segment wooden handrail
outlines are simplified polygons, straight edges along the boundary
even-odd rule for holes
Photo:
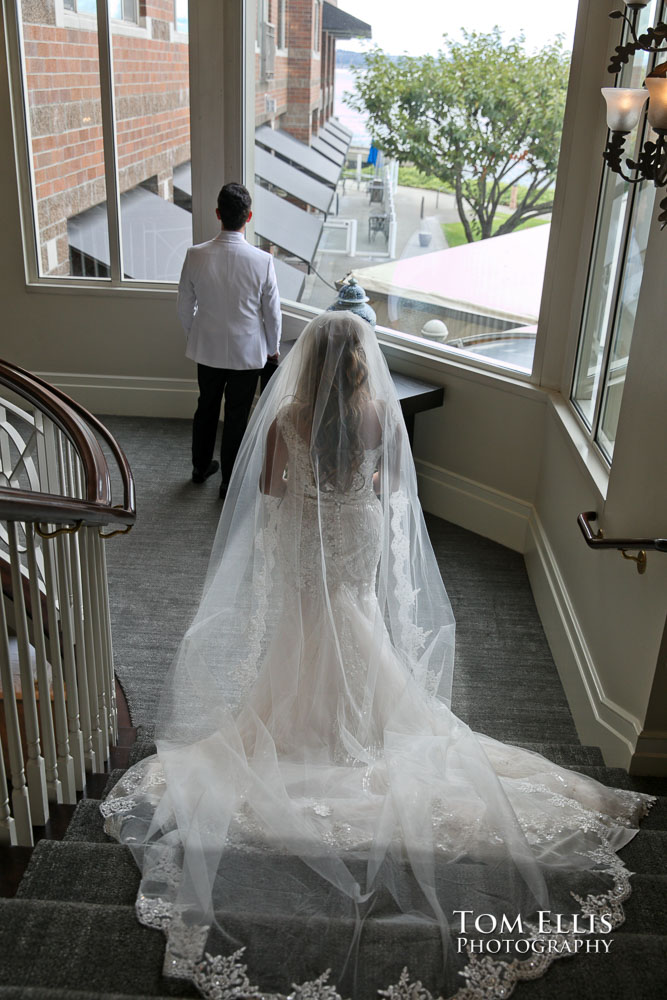
[[[136,516],[135,512],[89,501],[57,495],[6,488],[0,488],[0,519],[26,521],[35,523],[58,524],[72,524],[78,521],[90,525],[104,525],[114,522],[126,525],[134,523]]]
[[[55,395],[97,432],[104,440],[113,454],[121,475],[124,496],[123,505],[126,511],[136,512],[136,503],[134,478],[129,463],[125,454],[115,438],[101,421],[78,402],[57,387],[49,384],[34,374],[30,374],[30,378]]]
[[[0,518],[57,524],[69,524],[79,521],[86,524],[102,525],[111,523],[132,524],[136,518],[136,507],[134,481],[128,461],[121,448],[110,433],[98,419],[60,390],[12,363],[0,360],[0,383],[45,412],[72,443],[83,465],[86,497],[82,499],[47,493],[0,487]],[[123,485],[124,502],[122,506],[112,506],[111,479],[105,455],[91,428],[95,429],[108,445],[118,465]]]

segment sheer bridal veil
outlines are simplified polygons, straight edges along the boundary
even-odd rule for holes
[[[628,841],[648,798],[604,789],[527,752],[475,736],[449,709],[454,653],[454,619],[422,517],[410,447],[391,377],[371,327],[351,313],[325,313],[310,322],[259,400],[242,445],[214,543],[201,603],[167,677],[157,722],[157,754],[130,769],[103,805],[107,831],[132,847],[143,872],[137,907],[140,920],[167,933],[166,974],[193,980],[205,997],[373,997],[410,966],[434,991],[478,998],[507,996],[516,979],[536,976],[552,959],[534,951],[520,959],[520,944],[534,939],[539,912],[573,913],[573,888],[584,912],[603,909],[628,889],[613,851]],[[513,922],[505,954],[493,960],[471,956],[465,923],[482,913],[496,925]],[[405,977],[390,996],[410,997]],[[565,919],[561,936],[575,933]]]

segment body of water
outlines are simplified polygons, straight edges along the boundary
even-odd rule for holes
[[[353,132],[352,145],[358,145],[365,144],[370,145],[370,138],[364,116],[348,107],[342,99],[345,92],[355,92],[355,81],[352,71],[346,67],[337,67],[335,73],[334,113],[345,127],[349,128]]]

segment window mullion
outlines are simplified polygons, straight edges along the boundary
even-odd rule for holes
[[[21,222],[23,230],[26,273],[28,281],[34,281],[39,278],[41,269],[39,264],[40,250],[37,223],[38,216],[33,159],[31,153],[31,131],[28,92],[25,65],[22,55],[24,51],[23,26],[18,0],[9,0],[6,7],[7,15],[5,23],[10,72],[10,92],[14,112],[12,119],[19,178],[18,187],[21,210]],[[29,186],[21,183],[21,177],[30,177]],[[9,27],[12,22],[15,26],[15,32]]]
[[[102,126],[104,149],[104,155],[110,263],[110,275],[112,283],[120,283],[122,278],[122,259],[120,235],[120,211],[116,148],[112,58],[110,23],[108,13],[108,0],[97,0],[97,13]]]

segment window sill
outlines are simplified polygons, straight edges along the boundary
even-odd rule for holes
[[[543,395],[543,391],[529,381],[530,375],[491,365],[487,362],[481,361],[477,364],[466,356],[459,356],[453,349],[445,353],[418,339],[400,335],[387,328],[377,327],[378,340],[388,358],[403,359],[412,365],[419,366],[426,378],[431,377],[439,381],[445,372],[483,384],[492,382],[496,388],[535,399]],[[320,314],[322,310],[299,303],[285,301],[282,308],[285,324],[286,339],[293,339],[309,320]]]
[[[609,467],[602,458],[596,446],[588,437],[584,431],[570,403],[558,392],[551,390],[544,390],[564,437],[582,469],[588,477],[597,494],[601,504],[605,503],[609,484],[610,472]]]
[[[89,283],[77,278],[64,278],[56,280],[45,278],[26,282],[26,291],[31,294],[51,294],[77,296],[108,296],[132,298],[137,296],[143,298],[176,298],[178,289],[176,284],[150,284],[146,283],[134,285],[127,284],[119,285],[113,285],[109,282],[91,278]]]

